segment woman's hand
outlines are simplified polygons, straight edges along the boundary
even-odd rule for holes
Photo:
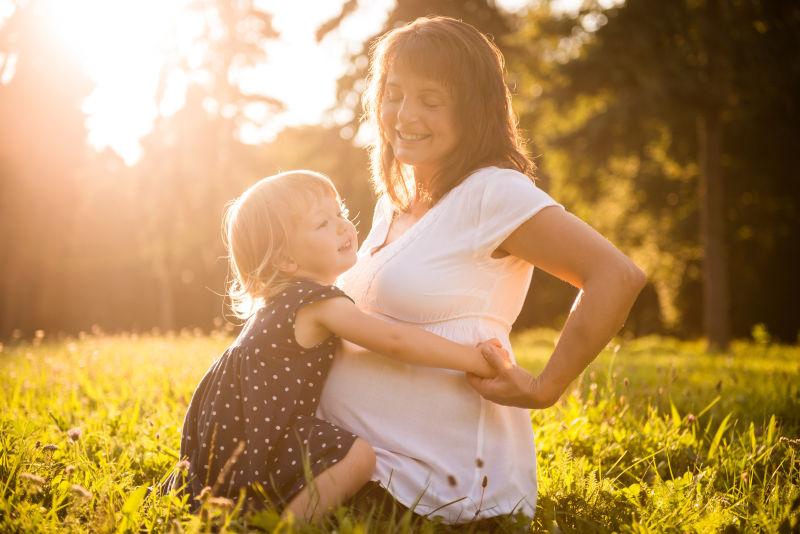
[[[495,339],[478,344],[483,356],[490,365],[498,372],[494,378],[482,378],[476,375],[468,373],[467,378],[468,382],[480,395],[489,400],[503,405],[534,409],[542,409],[553,405],[558,399],[562,392],[543,384],[538,377],[534,377],[526,371],[512,362],[508,354]]]
[[[594,229],[573,215],[563,210],[550,207],[533,216],[513,232],[502,244],[499,252],[520,258],[581,289],[575,301],[552,354],[540,375],[534,378],[511,363],[505,373],[507,380],[495,384],[487,393],[500,398],[507,398],[516,406],[539,407],[552,405],[598,354],[621,328],[636,298],[646,282],[646,276],[637,266]],[[528,388],[528,394],[514,396],[514,385]]]

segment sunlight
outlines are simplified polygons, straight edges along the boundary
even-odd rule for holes
[[[84,103],[89,142],[96,150],[113,149],[130,166],[141,157],[140,139],[151,132],[157,117],[174,114],[184,103],[186,90],[190,83],[202,80],[203,73],[196,71],[205,50],[196,44],[205,22],[203,12],[190,9],[192,0],[43,0],[43,22],[59,45],[67,47],[78,58],[96,87]],[[351,119],[342,109],[328,113],[336,104],[336,82],[350,67],[346,61],[383,23],[396,0],[379,0],[363,3],[319,44],[313,36],[319,26],[339,13],[342,2],[255,0],[256,7],[271,14],[280,37],[266,47],[266,61],[257,67],[237,69],[232,79],[244,92],[269,95],[286,104],[284,112],[274,113],[256,105],[244,110],[250,121],[241,125],[239,136],[244,143],[256,144],[270,141],[282,128],[299,125],[344,123]],[[7,83],[13,75],[15,58],[12,54],[0,70],[1,83]],[[12,2],[0,0],[0,22],[13,12]],[[502,0],[504,8],[512,10],[525,6],[525,0]],[[182,62],[190,72],[177,67]]]
[[[274,15],[273,23],[281,38],[270,46],[265,66],[241,73],[242,89],[253,92],[264,92],[286,103],[286,111],[261,128],[251,124],[243,127],[242,140],[250,144],[271,139],[283,127],[317,123],[344,122],[351,117],[329,117],[326,112],[336,104],[336,82],[348,69],[349,54],[353,52],[382,25],[394,4],[394,0],[384,0],[365,2],[334,31],[320,43],[316,43],[315,34],[318,27],[339,13],[342,2],[318,2],[314,0],[298,0],[290,3],[277,0],[262,0],[256,4]]]
[[[74,53],[97,87],[84,103],[83,109],[87,116],[90,144],[97,149],[112,147],[129,165],[140,157],[139,139],[150,131],[159,111],[154,98],[159,81],[159,74],[166,61],[191,44],[191,35],[181,31],[177,24],[186,24],[186,13],[182,11],[185,0],[162,1],[158,0],[77,0],[70,2],[50,0],[46,3],[46,23],[51,29],[51,35]]]
[[[141,157],[140,139],[151,131],[156,118],[173,114],[183,105],[188,83],[202,81],[203,73],[198,71],[187,72],[174,66],[182,62],[190,70],[197,68],[205,50],[196,43],[205,22],[203,13],[189,8],[191,0],[75,0],[71,1],[45,0],[41,3],[42,21],[52,38],[72,52],[96,86],[81,108],[87,115],[88,142],[96,149],[112,148],[131,166]],[[250,122],[243,125],[239,135],[243,142],[255,144],[269,141],[285,126],[332,122],[325,113],[336,104],[336,80],[347,71],[347,57],[380,26],[394,4],[393,0],[371,2],[361,7],[321,43],[315,41],[314,35],[318,26],[338,14],[342,2],[256,0],[256,7],[273,15],[273,24],[281,37],[268,45],[266,62],[258,67],[238,69],[232,81],[248,93],[266,94],[287,104],[284,112],[268,115],[265,109],[254,106],[245,110]],[[10,56],[0,73],[5,84],[13,77],[15,56]],[[0,17],[7,18],[13,11],[12,3],[0,0]]]

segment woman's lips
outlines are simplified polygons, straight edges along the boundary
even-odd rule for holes
[[[420,141],[428,138],[431,134],[423,134],[407,132],[403,132],[396,130],[397,136],[401,141],[410,142]]]

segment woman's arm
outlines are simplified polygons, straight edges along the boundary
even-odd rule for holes
[[[303,320],[311,320],[337,336],[377,353],[415,365],[444,368],[467,372],[484,377],[495,376],[496,372],[481,354],[481,349],[456,343],[421,329],[406,325],[388,322],[368,315],[360,311],[352,302],[345,298],[333,298],[307,305],[298,312],[298,321],[303,314]]]
[[[472,386],[483,396],[497,403],[530,408],[542,408],[554,404],[567,387],[586,367],[621,328],[636,298],[646,282],[646,276],[636,265],[589,225],[564,210],[547,208],[525,222],[502,243],[498,250],[525,260],[580,289],[553,353],[541,374],[535,378],[514,364],[499,351],[484,349],[484,355],[498,372],[496,378],[486,379],[468,377]]]

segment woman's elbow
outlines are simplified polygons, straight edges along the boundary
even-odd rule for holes
[[[635,297],[640,293],[647,283],[647,276],[645,272],[632,261],[626,257],[620,264],[617,269],[620,277],[622,287],[629,292]]]
[[[622,254],[619,254],[596,263],[594,271],[587,284],[587,286],[595,285],[613,289],[615,293],[629,295],[634,298],[638,295],[647,283],[647,277],[643,270],[637,266],[634,262]]]

